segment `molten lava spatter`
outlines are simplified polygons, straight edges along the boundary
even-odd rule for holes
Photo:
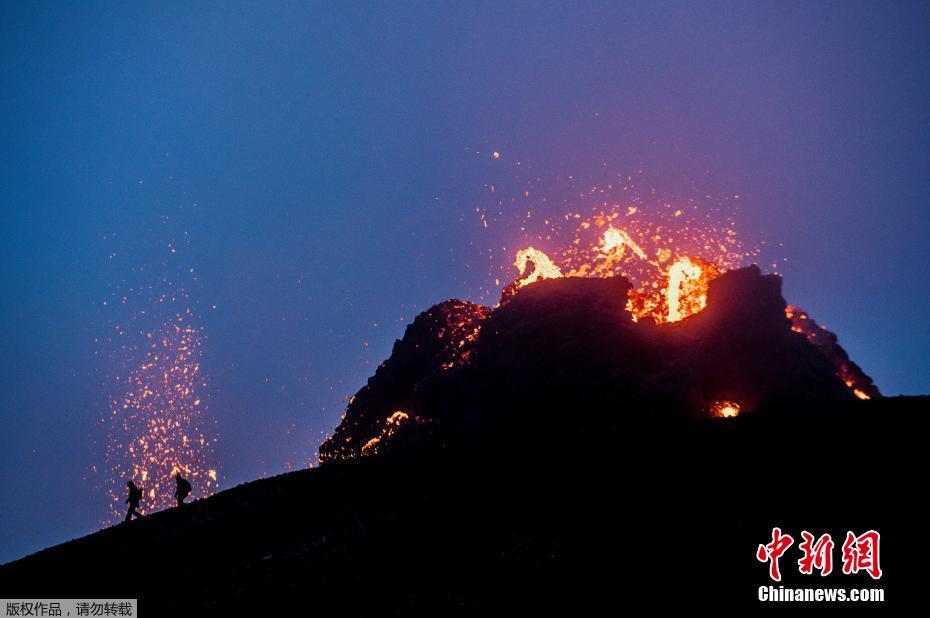
[[[132,480],[143,492],[140,511],[146,513],[176,505],[174,474],[179,473],[192,484],[192,500],[206,497],[217,491],[223,473],[214,452],[217,441],[217,420],[207,412],[212,393],[202,365],[206,340],[203,317],[208,306],[197,301],[202,291],[197,268],[190,261],[191,235],[185,226],[184,207],[162,214],[157,225],[147,226],[145,235],[108,234],[115,249],[106,262],[112,270],[113,287],[101,304],[110,324],[109,334],[98,339],[107,399],[100,408],[99,426],[106,430],[103,466],[92,466],[101,491],[108,493],[110,500],[101,523],[108,524],[125,517],[126,482]]]
[[[607,215],[603,213],[582,222],[576,228],[576,237],[567,248],[556,250],[558,259],[554,260],[544,252],[533,247],[519,250],[515,262],[520,274],[515,287],[520,288],[540,280],[565,276],[592,277],[626,276],[635,287],[630,293],[627,307],[635,321],[647,317],[659,323],[678,321],[704,309],[709,282],[727,269],[740,265],[746,254],[740,253],[731,230],[706,229],[687,238],[687,232],[674,232],[667,224],[655,224],[650,228],[642,218],[622,222],[635,232],[620,227],[622,211]],[[504,291],[501,301],[506,301],[516,290],[512,288]],[[595,242],[590,239],[592,230],[598,233]],[[533,262],[534,269],[528,272],[527,262]],[[627,216],[635,214],[637,210],[626,209]],[[714,234],[722,235],[715,241],[710,237]]]
[[[507,302],[521,288],[541,280],[563,277],[604,277],[623,275],[634,285],[628,296],[626,308],[635,320],[650,318],[658,324],[676,322],[705,309],[709,283],[728,270],[742,266],[755,252],[743,250],[732,227],[696,223],[693,218],[683,217],[681,209],[652,211],[650,216],[635,206],[622,207],[616,204],[612,209],[584,219],[578,215],[566,215],[565,221],[576,220],[572,241],[552,249],[553,257],[538,248],[530,247],[519,251],[515,263],[521,276],[502,291],[501,302]],[[836,373],[858,398],[867,399],[881,395],[873,383],[837,344],[835,335],[810,320],[806,313],[795,307],[788,307],[787,314],[794,330],[803,334],[829,358],[836,368]]]
[[[384,420],[384,427],[379,435],[370,439],[362,446],[361,455],[371,455],[379,453],[379,446],[383,440],[389,439],[395,435],[401,426],[410,422],[419,423],[423,421],[418,417],[411,417],[408,413],[398,410]]]
[[[668,307],[667,318],[668,322],[675,322],[701,310],[706,306],[707,287],[712,274],[711,265],[704,267],[687,256],[682,256],[668,269],[668,283],[665,295]]]
[[[545,253],[532,247],[529,247],[518,251],[514,264],[517,268],[521,277],[518,281],[519,288],[532,283],[541,279],[552,278],[558,278],[562,276],[562,272]],[[527,274],[528,263],[531,262],[534,266],[533,270]]]
[[[443,343],[443,353],[447,360],[440,366],[444,371],[467,363],[471,354],[471,346],[477,338],[480,332],[482,322],[489,314],[490,310],[482,306],[464,302],[454,302],[443,307],[446,323],[437,333],[437,338]]]
[[[733,418],[737,416],[741,413],[741,405],[733,401],[721,400],[713,403],[711,410],[713,416],[720,418]]]
[[[112,402],[111,413],[113,425],[106,453],[112,518],[118,520],[124,516],[125,480],[134,480],[144,493],[142,512],[166,508],[174,505],[174,475],[179,472],[193,485],[193,497],[200,498],[213,494],[218,486],[217,465],[213,457],[214,439],[205,428],[206,384],[200,365],[203,337],[200,329],[190,324],[191,314],[180,314],[159,331],[146,333],[145,338],[148,343],[143,359],[125,378],[125,392],[120,400]]]

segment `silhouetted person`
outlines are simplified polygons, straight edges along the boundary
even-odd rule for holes
[[[142,495],[142,491],[136,486],[132,480],[126,482],[129,489],[129,494],[127,499],[125,502],[129,504],[129,509],[127,513],[125,521],[129,521],[132,517],[134,515],[139,518],[143,518],[143,515],[137,511]]]
[[[191,484],[178,473],[176,473],[175,477],[177,485],[175,496],[178,506],[182,505],[185,499],[191,492],[192,488]]]

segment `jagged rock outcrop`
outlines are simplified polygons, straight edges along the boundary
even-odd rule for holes
[[[796,306],[789,306],[786,313],[791,322],[792,330],[805,336],[809,342],[818,348],[831,363],[835,372],[854,393],[859,399],[870,399],[881,397],[881,393],[871,378],[862,370],[860,366],[851,360],[845,350],[839,345],[837,335],[815,321],[806,311]]]
[[[706,309],[679,322],[660,325],[646,319],[635,323],[625,308],[630,285],[623,277],[545,279],[508,293],[496,310],[453,299],[435,306],[417,318],[372,379],[351,401],[342,424],[320,450],[321,461],[345,460],[400,445],[420,437],[444,441],[479,440],[485,443],[534,440],[542,436],[564,435],[566,442],[589,427],[615,427],[629,418],[652,419],[713,416],[715,402],[731,401],[748,413],[767,408],[846,400],[855,397],[837,368],[836,357],[851,362],[833,338],[829,348],[792,329],[781,290],[781,278],[752,266],[724,273],[709,283]]]
[[[418,422],[417,418],[409,416],[418,389],[424,381],[437,374],[459,366],[468,359],[473,338],[482,321],[489,315],[490,309],[470,302],[450,299],[423,312],[407,327],[403,339],[395,341],[390,358],[381,364],[365,386],[352,397],[342,420],[333,435],[319,447],[321,462],[350,459],[374,451],[378,440],[404,430],[409,421]],[[397,411],[405,413],[402,420],[394,416]]]

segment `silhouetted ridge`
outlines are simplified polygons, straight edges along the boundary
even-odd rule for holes
[[[755,265],[724,273],[710,283],[706,309],[679,322],[657,325],[649,319],[634,323],[625,306],[630,284],[624,277],[547,279],[506,292],[495,310],[453,299],[435,306],[417,318],[369,383],[355,395],[334,435],[320,449],[322,462],[350,458],[375,451],[363,447],[373,441],[379,452],[418,436],[444,442],[530,440],[547,435],[569,436],[590,427],[613,427],[629,418],[712,417],[714,401],[737,401],[744,412],[779,406],[850,400],[855,397],[839,375],[834,357],[842,350],[832,337],[833,351],[792,330],[778,275],[764,275]],[[391,431],[389,419],[399,410],[415,421],[404,424],[410,431]]]
[[[409,412],[414,406],[415,393],[423,381],[440,372],[455,367],[468,358],[471,335],[490,312],[488,308],[469,302],[451,299],[434,306],[418,315],[406,329],[402,339],[395,341],[391,356],[377,368],[375,374],[350,400],[342,421],[333,434],[320,447],[320,460],[324,462],[339,459],[349,459],[362,455],[366,444],[379,438],[388,426],[387,421],[398,411]]]
[[[870,377],[854,362],[850,359],[846,351],[839,345],[837,336],[825,327],[819,324],[802,309],[796,306],[790,306],[787,311],[791,324],[791,329],[805,336],[809,342],[818,348],[831,363],[835,372],[844,382],[851,389],[862,399],[871,399],[881,397],[881,393]]]

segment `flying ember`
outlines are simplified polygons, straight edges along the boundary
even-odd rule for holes
[[[216,438],[210,437],[205,429],[206,382],[201,370],[203,337],[201,329],[190,324],[193,316],[189,310],[177,315],[158,331],[145,333],[146,344],[143,360],[129,372],[124,383],[124,392],[121,399],[111,402],[112,428],[106,452],[110,481],[111,513],[114,520],[123,518],[124,481],[133,480],[144,490],[143,511],[152,511],[173,506],[174,475],[178,472],[192,484],[195,498],[213,494],[218,485],[217,466],[213,458],[213,448]]]

